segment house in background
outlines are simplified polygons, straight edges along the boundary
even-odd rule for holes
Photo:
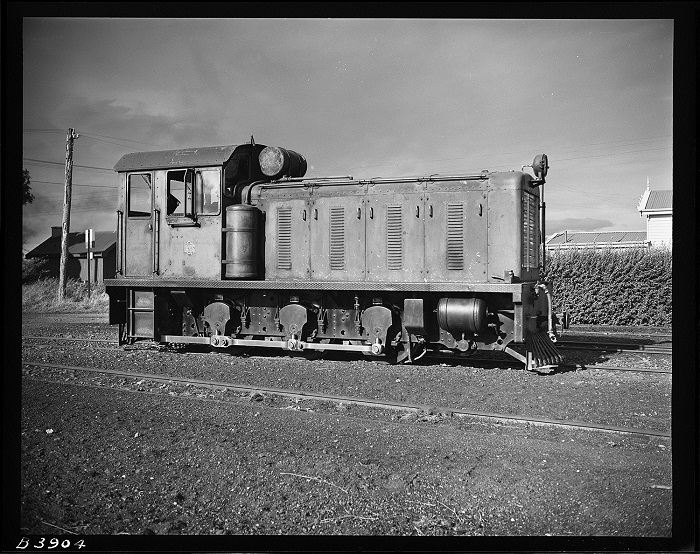
[[[580,232],[574,231],[566,231],[554,234],[545,241],[545,250],[579,249],[592,248],[596,249],[617,248],[647,248],[651,246],[657,246],[672,247],[672,190],[665,190],[651,191],[647,179],[647,187],[641,198],[637,208],[641,216],[646,215],[647,219],[647,231]]]
[[[659,190],[651,191],[647,182],[647,188],[641,198],[637,209],[640,213],[640,217],[646,216],[647,222],[647,238],[653,246],[663,246],[672,247],[672,205],[673,197],[672,190]]]
[[[90,265],[90,282],[100,283],[107,279],[114,278],[116,267],[116,231],[95,231],[95,247],[90,249],[93,255]],[[84,232],[70,232],[68,236],[68,257],[66,265],[66,278],[88,281],[88,264]],[[25,255],[25,259],[40,258],[48,258],[47,268],[49,277],[58,277],[61,253],[61,241],[62,227],[51,227],[52,232],[51,236]]]
[[[566,231],[554,234],[547,240],[545,245],[547,250],[584,249],[591,248],[598,249],[621,248],[645,248],[649,246],[649,242],[645,231],[641,231],[627,232],[623,231],[615,232],[579,232]]]

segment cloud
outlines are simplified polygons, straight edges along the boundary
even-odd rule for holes
[[[596,231],[605,229],[614,226],[613,222],[608,220],[588,218],[565,218],[567,219],[549,220],[547,222],[546,231],[548,235],[554,233],[566,230],[573,231]]]
[[[37,246],[51,235],[51,229],[49,224],[40,229],[35,228],[25,219],[22,224],[23,228],[22,237],[23,247],[27,252]],[[56,226],[61,224],[61,218],[56,222]]]

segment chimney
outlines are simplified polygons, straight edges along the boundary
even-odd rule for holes
[[[60,237],[62,234],[62,226],[52,226],[51,228],[52,234],[51,232],[51,237]]]

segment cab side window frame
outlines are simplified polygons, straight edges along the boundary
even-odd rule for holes
[[[203,168],[195,170],[195,211],[197,216],[218,216],[221,212],[221,168]]]
[[[151,172],[135,172],[127,174],[126,181],[127,218],[150,218],[153,207],[153,176]]]

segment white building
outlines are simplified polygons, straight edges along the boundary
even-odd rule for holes
[[[640,217],[646,216],[647,220],[647,240],[654,246],[663,246],[672,247],[672,201],[673,199],[672,190],[661,190],[651,191],[647,182],[647,187],[640,200],[638,207],[640,213]]]

